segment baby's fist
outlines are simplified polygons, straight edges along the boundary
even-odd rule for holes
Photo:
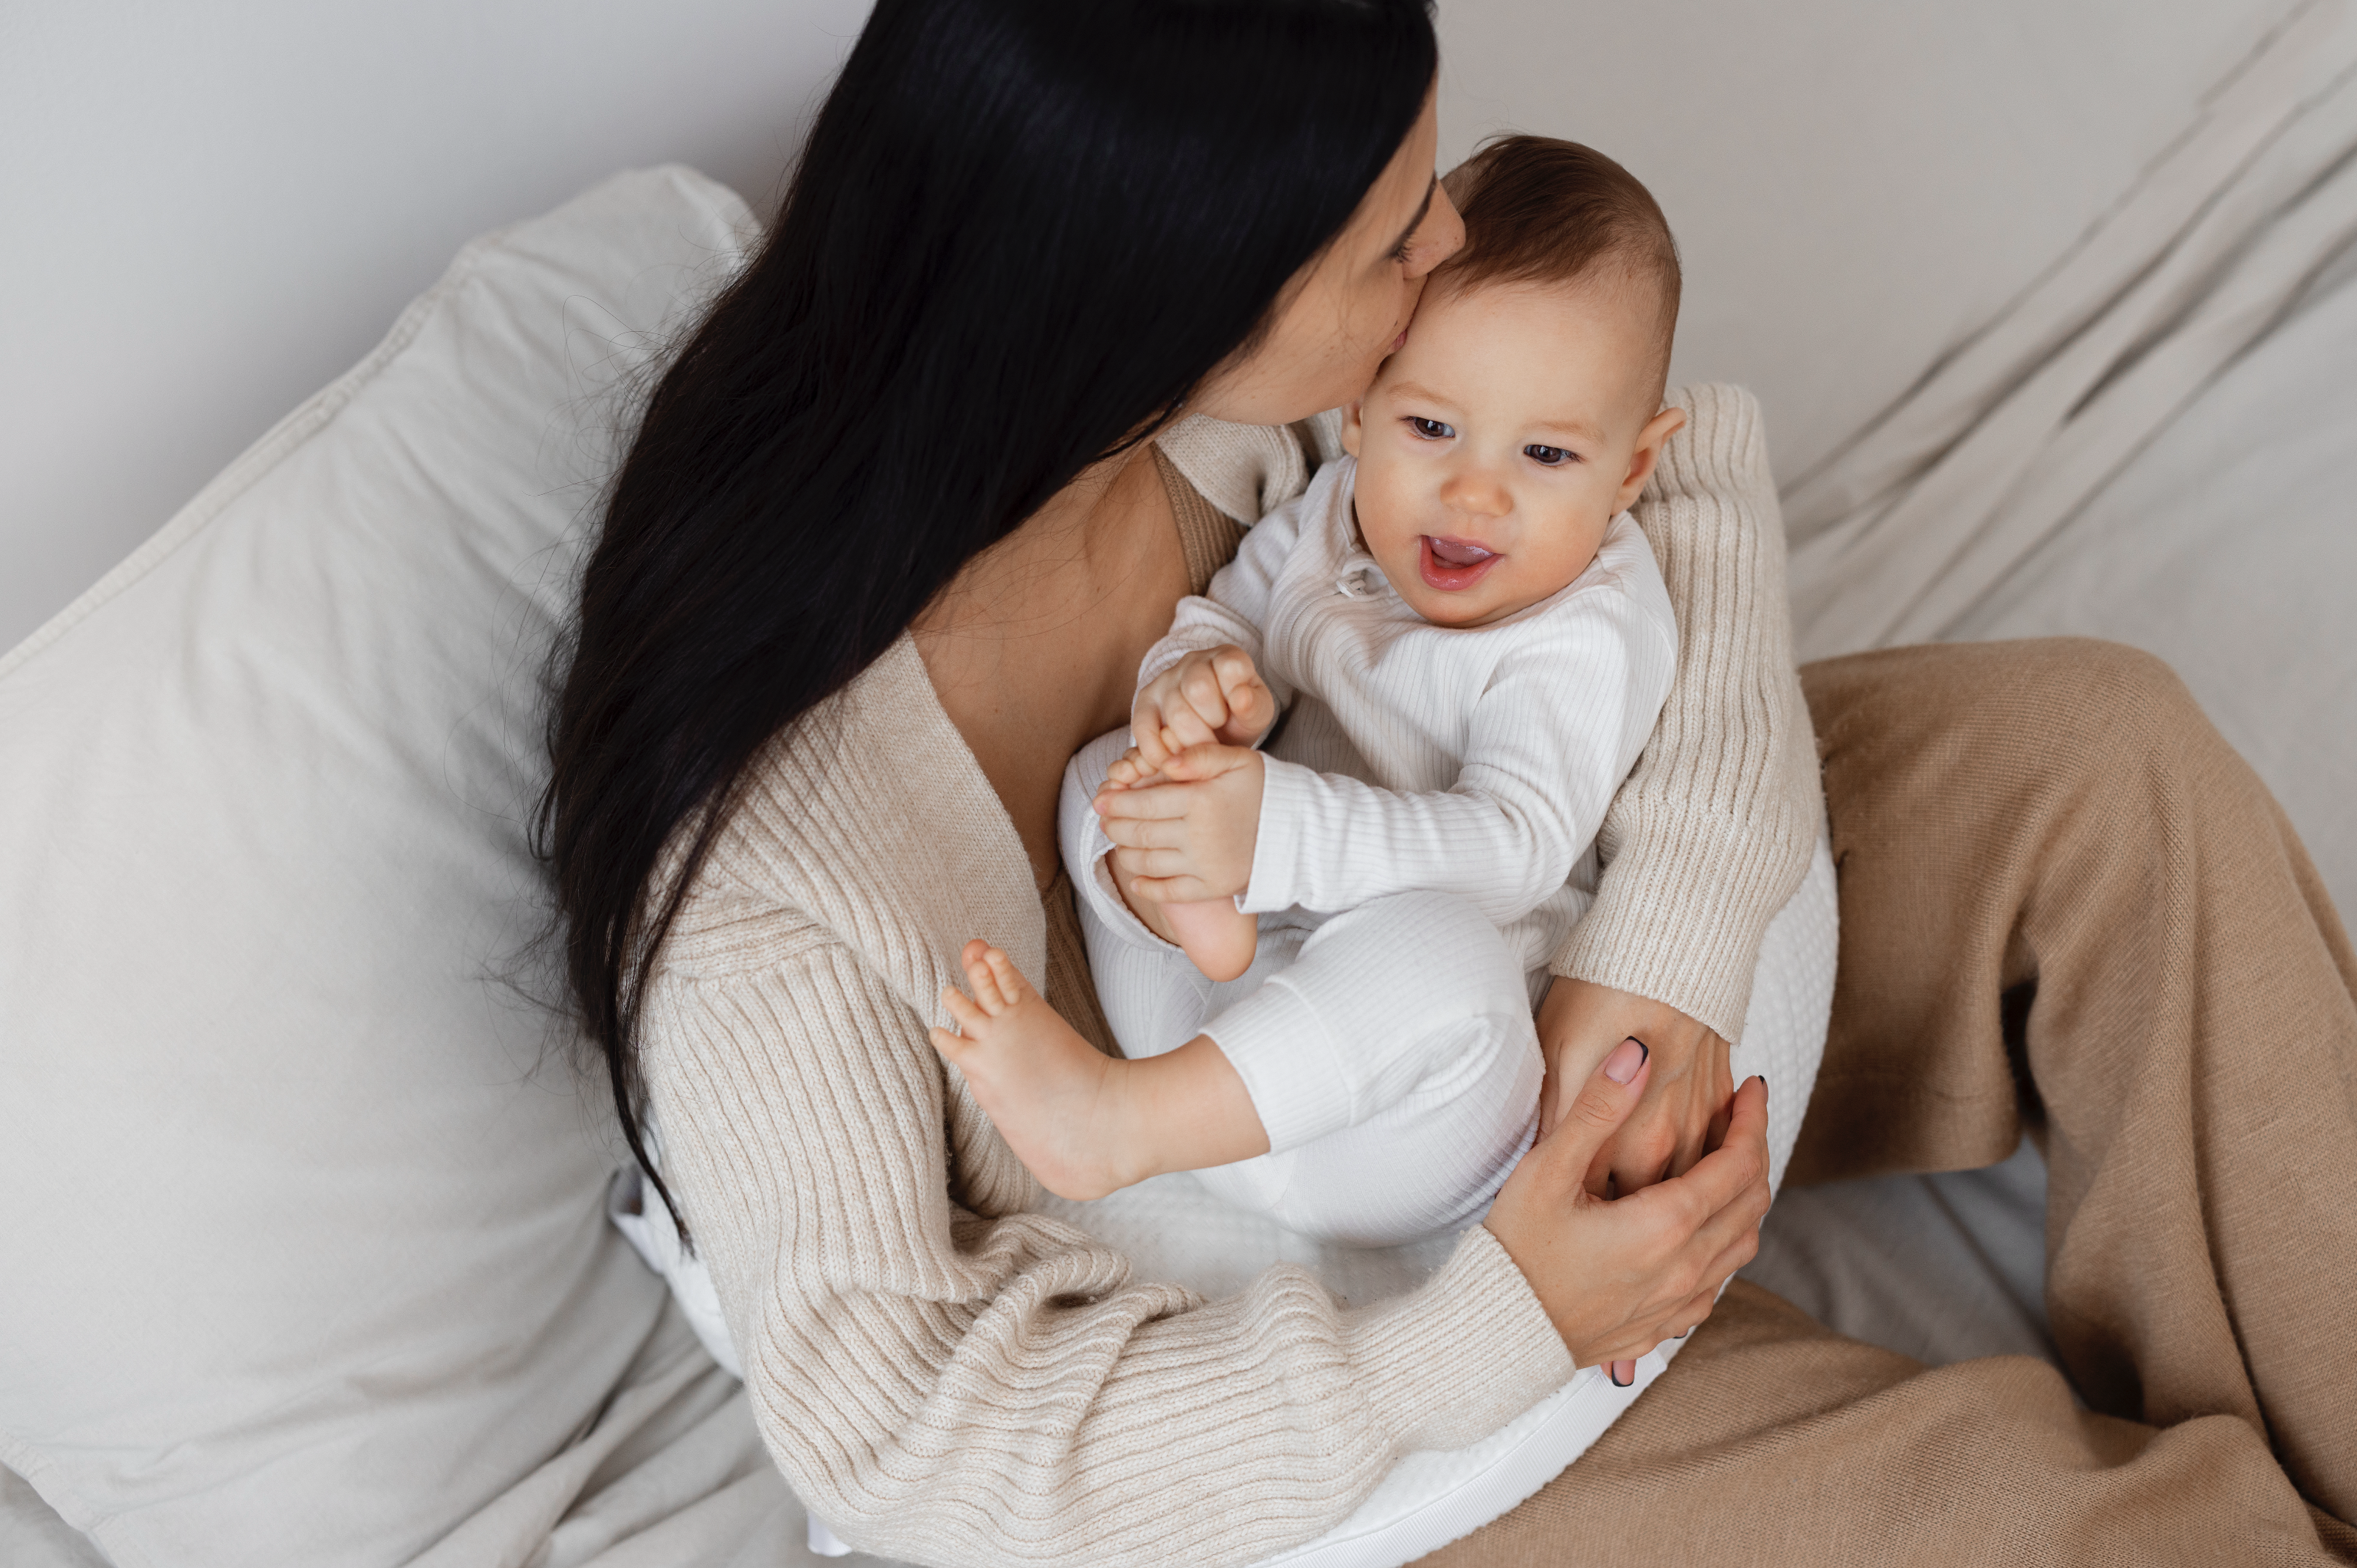
[[[1187,654],[1141,689],[1134,702],[1132,730],[1135,751],[1146,772],[1159,771],[1175,754],[1205,744],[1251,747],[1265,733],[1277,716],[1274,698],[1247,652],[1239,647],[1228,645]]]

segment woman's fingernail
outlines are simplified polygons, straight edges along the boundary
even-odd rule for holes
[[[1604,1075],[1612,1081],[1624,1085],[1631,1081],[1644,1064],[1649,1055],[1649,1048],[1640,1040],[1632,1036],[1620,1043],[1607,1058],[1603,1066]]]
[[[1622,1381],[1616,1369],[1608,1369],[1608,1379],[1617,1387],[1627,1388],[1631,1383]]]
[[[1684,1331],[1674,1337],[1675,1339],[1682,1340],[1687,1337],[1692,1331],[1691,1327],[1689,1330]]]

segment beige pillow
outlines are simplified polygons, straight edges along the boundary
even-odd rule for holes
[[[535,675],[610,446],[616,375],[640,361],[648,331],[724,274],[750,220],[733,193],[681,168],[621,176],[551,214],[474,243],[363,364],[285,420],[121,567],[0,664],[0,1459],[122,1564],[387,1564],[410,1559],[557,1452],[591,1422],[663,1311],[665,1292],[604,1221],[609,1114],[576,1091],[563,1040],[489,972],[533,933],[543,913],[521,817],[541,773]]]

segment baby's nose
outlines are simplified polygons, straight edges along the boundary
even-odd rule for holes
[[[1512,491],[1486,468],[1476,466],[1460,468],[1452,473],[1444,484],[1441,496],[1444,504],[1465,512],[1484,516],[1502,516],[1512,509]]]

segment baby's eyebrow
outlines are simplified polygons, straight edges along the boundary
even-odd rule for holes
[[[1452,400],[1419,383],[1403,381],[1393,384],[1389,390],[1393,397],[1405,397],[1455,407]]]
[[[1540,420],[1533,423],[1532,429],[1560,435],[1567,438],[1600,444],[1602,440],[1600,434],[1592,428],[1576,422]]]

